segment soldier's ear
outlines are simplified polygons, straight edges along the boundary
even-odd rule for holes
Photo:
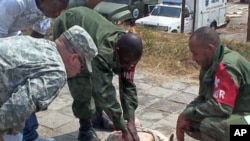
[[[210,51],[211,52],[215,52],[216,50],[216,46],[212,44],[208,44],[208,48]]]
[[[70,63],[75,65],[75,64],[79,63],[79,61],[78,57],[79,59],[78,54],[70,54],[68,57]]]

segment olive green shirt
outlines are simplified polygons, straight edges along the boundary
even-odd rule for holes
[[[135,66],[132,67],[127,70],[124,70],[119,67],[119,63],[117,61],[117,56],[114,50],[115,45],[120,36],[126,33],[123,29],[113,24],[105,18],[95,11],[85,7],[76,7],[68,10],[63,13],[55,20],[54,29],[54,38],[56,38],[62,34],[67,29],[74,25],[78,25],[84,28],[90,35],[98,48],[98,54],[92,62],[93,71],[91,75],[84,71],[77,77],[68,81],[70,90],[72,95],[74,99],[73,106],[73,111],[76,117],[81,118],[86,118],[90,116],[93,112],[85,110],[83,113],[83,109],[89,108],[93,110],[94,106],[90,106],[93,100],[89,95],[93,96],[96,105],[104,109],[109,116],[113,121],[116,129],[118,130],[125,129],[125,124],[124,119],[129,119],[135,117],[135,111],[138,105],[136,87],[133,81],[134,76]],[[119,87],[121,107],[116,97],[116,93],[115,88],[112,83],[112,81],[114,74],[119,74]]]
[[[216,51],[216,54],[212,66],[207,70],[201,69],[200,78],[200,85],[199,96],[192,102],[187,106],[185,113],[189,119],[200,121],[207,117],[230,117],[231,114],[249,115],[250,113],[250,63],[246,59],[236,52],[231,50],[224,46],[219,46]]]

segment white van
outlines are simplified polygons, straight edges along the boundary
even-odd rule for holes
[[[184,33],[191,33],[194,27],[194,30],[202,26],[209,26],[213,28],[217,28],[224,25],[228,22],[226,17],[227,1],[228,0],[196,0],[196,4],[195,5],[194,0],[186,0],[184,20]],[[136,24],[140,24],[145,26],[157,28],[164,31],[171,33],[179,33],[181,29],[182,2],[182,0],[163,0],[162,4],[157,4],[152,11],[149,16],[136,20]],[[192,21],[195,20],[195,22]]]

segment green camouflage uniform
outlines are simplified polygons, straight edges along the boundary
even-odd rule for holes
[[[238,124],[247,124],[247,123],[243,116],[250,115],[250,63],[244,58],[236,52],[231,50],[223,46],[217,48],[215,57],[212,66],[207,70],[201,70],[200,77],[200,83],[199,96],[187,106],[183,113],[187,118],[191,120],[193,132],[198,132],[204,141],[209,139],[207,138],[212,138],[215,140],[229,141],[229,125]]]
[[[56,38],[62,33],[69,28],[74,25],[78,25],[84,28],[90,35],[94,41],[98,49],[98,55],[94,58],[92,62],[92,67],[93,71],[91,75],[87,70],[83,71],[77,77],[72,79],[68,79],[68,83],[71,94],[74,100],[73,103],[73,112],[76,117],[84,119],[90,118],[95,111],[95,107],[100,107],[104,109],[114,123],[115,128],[118,130],[122,130],[126,128],[125,124],[124,119],[134,118],[135,111],[138,105],[136,87],[133,81],[134,73],[135,69],[135,65],[127,70],[122,70],[119,66],[117,60],[117,56],[114,51],[114,49],[116,42],[120,36],[126,33],[123,29],[113,24],[109,21],[96,12],[85,7],[78,7],[67,10],[63,13],[55,20],[54,29],[54,38]],[[119,85],[120,99],[123,111],[122,112],[121,107],[116,97],[116,92],[115,88],[112,83],[114,73],[119,74]]]
[[[85,6],[86,5],[86,1],[88,0],[69,0],[69,3],[67,9],[79,6]]]
[[[0,39],[0,106],[0,132],[16,133],[22,130],[25,124],[26,119],[28,119],[32,112],[33,113],[41,110],[45,110],[48,106],[56,97],[60,89],[65,85],[67,77],[65,68],[62,60],[57,50],[55,43],[42,39],[38,39],[32,38],[28,36],[14,36]]]

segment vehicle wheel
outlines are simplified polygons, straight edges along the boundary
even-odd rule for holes
[[[178,33],[178,31],[176,30],[174,30],[170,33]]]
[[[210,29],[211,28],[215,30],[217,29],[217,25],[216,22],[212,22],[210,25]]]

